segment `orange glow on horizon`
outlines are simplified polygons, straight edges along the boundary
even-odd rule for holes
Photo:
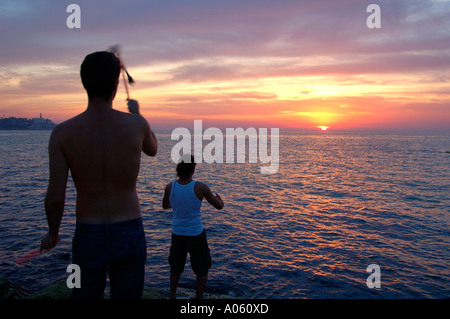
[[[227,77],[213,78],[206,77],[203,81],[177,80],[167,80],[167,73],[185,65],[172,63],[152,66],[140,66],[130,70],[137,84],[129,88],[131,98],[139,101],[142,115],[149,120],[150,124],[165,127],[171,124],[176,125],[180,120],[187,121],[197,119],[208,120],[229,125],[239,125],[258,126],[301,129],[319,128],[324,131],[331,126],[336,130],[378,128],[380,124],[394,128],[411,125],[420,126],[424,119],[429,123],[443,124],[443,118],[436,100],[447,95],[426,95],[419,92],[406,93],[411,85],[406,77],[401,75],[393,75],[390,80],[396,84],[386,87],[383,76],[374,75],[369,84],[364,78],[354,77],[343,84],[341,77],[332,75],[288,76],[261,76],[256,82],[252,79]],[[64,79],[64,86],[59,87],[57,82],[52,82],[53,69],[47,70],[36,66],[36,70],[29,66],[22,77],[26,77],[32,70],[35,75],[33,90],[24,95],[20,85],[22,78],[18,75],[13,77],[6,83],[2,96],[3,100],[0,116],[36,117],[40,113],[59,124],[60,123],[84,111],[87,105],[87,97],[74,65],[68,72]],[[125,88],[121,82],[113,105],[115,109],[127,112]],[[243,58],[227,61],[245,65],[249,60]]]

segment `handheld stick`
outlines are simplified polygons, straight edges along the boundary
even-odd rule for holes
[[[131,86],[134,82],[135,83],[133,78],[131,77],[126,69],[122,60],[120,56],[120,45],[114,45],[109,48],[109,52],[110,52],[116,55],[120,62],[121,71],[126,92],[127,96],[127,100],[129,100],[130,99],[127,81],[125,77],[125,73],[126,74],[128,81],[128,82]]]
[[[22,257],[16,260],[16,264],[19,266],[21,266],[29,261],[33,258],[40,254],[41,252],[40,248],[34,250]],[[58,238],[56,242],[57,243],[61,240]]]

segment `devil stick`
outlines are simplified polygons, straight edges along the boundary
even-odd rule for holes
[[[31,252],[20,258],[16,261],[17,266],[21,266],[29,261],[41,253],[42,251],[39,247]],[[57,244],[60,240],[60,239],[59,237],[56,242]]]
[[[128,82],[131,86],[134,82],[133,78],[131,77],[126,69],[122,60],[120,57],[120,46],[118,45],[114,45],[109,48],[109,52],[113,53],[119,59],[123,81],[124,83],[127,96],[127,101],[130,98],[129,93],[127,82],[125,78],[125,74],[126,74],[128,81]]]

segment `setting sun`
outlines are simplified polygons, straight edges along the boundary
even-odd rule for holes
[[[319,127],[322,131],[326,131],[329,127],[325,126],[319,126]]]

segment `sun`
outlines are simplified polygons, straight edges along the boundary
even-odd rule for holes
[[[321,129],[321,131],[325,131],[330,127],[326,126],[319,126],[317,127]]]

